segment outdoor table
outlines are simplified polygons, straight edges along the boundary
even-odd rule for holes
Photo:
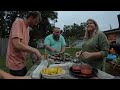
[[[115,76],[109,74],[103,71],[97,69],[98,71],[97,75],[93,77],[89,78],[90,79],[115,79]],[[72,75],[70,74],[72,73],[70,73],[68,68],[65,69],[65,73],[64,77],[60,78],[63,79],[81,79]],[[40,63],[35,63],[32,67],[27,73],[26,76],[28,76],[32,77],[32,73],[37,67]],[[42,79],[41,77],[40,79]]]

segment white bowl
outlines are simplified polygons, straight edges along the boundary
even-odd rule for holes
[[[65,75],[65,70],[64,71],[63,69],[64,73],[62,74],[53,75],[43,74],[41,70],[41,72],[42,76],[47,79],[60,79]]]

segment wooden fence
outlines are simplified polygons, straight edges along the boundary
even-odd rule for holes
[[[7,47],[8,43],[8,38],[0,38],[0,56],[6,56]]]

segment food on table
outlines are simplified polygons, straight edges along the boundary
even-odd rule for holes
[[[78,73],[84,75],[82,76],[87,76],[92,75],[92,70],[94,69],[90,66],[86,64],[82,64],[78,65],[79,64],[74,64],[71,68],[73,69],[71,70],[75,73],[76,73],[80,72]]]
[[[64,70],[59,66],[55,67],[53,67],[41,69],[43,70],[41,71],[43,74],[52,75],[64,74]]]
[[[81,70],[80,70],[83,75],[91,75],[92,73],[92,67],[88,65],[83,64],[83,65],[80,66]]]
[[[57,53],[56,54],[49,57],[50,58],[55,60],[66,61],[70,61],[72,57],[69,53],[63,53],[65,54]]]
[[[80,71],[81,70],[80,66],[72,66],[72,70],[75,71]]]

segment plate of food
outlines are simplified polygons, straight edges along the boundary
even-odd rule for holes
[[[49,57],[55,60],[62,61],[69,61],[73,58],[72,57],[69,53],[60,54],[62,53],[57,53]]]
[[[70,68],[70,73],[75,76],[79,78],[88,78],[93,77],[97,75],[98,71],[97,69],[90,66],[86,64],[81,64],[83,65],[74,65],[71,67]]]
[[[57,66],[55,67],[43,68],[41,71],[41,73],[43,77],[43,78],[50,79],[61,79],[65,74],[65,70],[60,67],[61,66]]]

